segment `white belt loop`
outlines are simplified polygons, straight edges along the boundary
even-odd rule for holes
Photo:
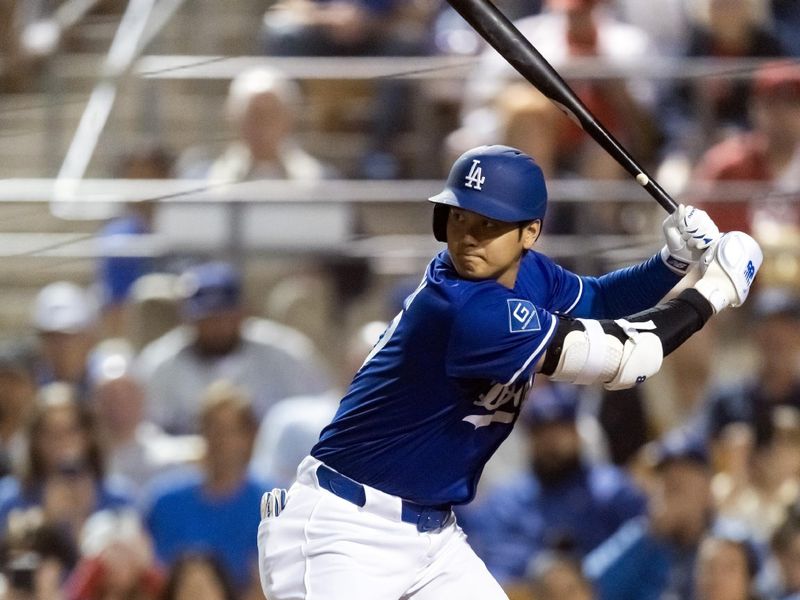
[[[360,509],[393,521],[401,521],[402,509],[402,500],[398,497],[390,495],[368,486],[364,485],[366,500],[365,506]]]

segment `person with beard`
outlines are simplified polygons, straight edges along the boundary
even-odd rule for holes
[[[712,528],[725,524],[716,517],[711,487],[712,471],[704,438],[676,430],[661,441],[645,447],[644,458],[653,469],[653,479],[648,488],[648,515],[635,517],[621,527],[616,533],[588,555],[584,561],[584,572],[593,581],[600,600],[665,600],[672,599],[691,600],[695,597],[692,590],[695,565],[700,542]]]
[[[646,509],[645,497],[626,473],[613,465],[585,460],[586,444],[579,431],[578,420],[579,398],[575,386],[552,384],[535,390],[522,407],[520,421],[527,435],[530,469],[512,480],[491,490],[477,506],[465,509],[457,516],[473,548],[500,583],[505,585],[518,583],[524,579],[529,566],[542,551],[561,551],[580,559],[614,533],[623,523],[644,513]]]
[[[247,316],[243,301],[241,274],[231,265],[224,262],[208,262],[193,267],[184,272],[177,282],[184,325],[168,332],[142,349],[135,366],[135,373],[146,388],[149,419],[171,434],[196,434],[198,426],[199,400],[210,384],[217,380],[224,379],[242,387],[251,397],[256,418],[260,420],[273,404],[284,398],[307,394],[319,394],[333,387],[328,371],[308,338],[296,330],[266,319]]]

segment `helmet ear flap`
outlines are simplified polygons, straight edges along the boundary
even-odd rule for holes
[[[437,204],[434,206],[433,217],[433,232],[436,240],[442,242],[447,242],[447,221],[450,210],[450,206],[442,204]]]

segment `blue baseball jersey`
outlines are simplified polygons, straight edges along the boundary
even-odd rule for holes
[[[355,377],[334,418],[310,453],[337,471],[361,483],[420,504],[431,505],[467,503],[473,496],[483,467],[511,430],[534,378],[534,370],[552,338],[557,322],[556,314],[598,318],[618,318],[654,305],[679,280],[656,256],[636,266],[597,278],[576,276],[535,251],[527,251],[523,257],[514,289],[509,289],[493,280],[465,280],[459,276],[445,250],[430,263],[421,284],[406,300],[402,311],[395,317]]]

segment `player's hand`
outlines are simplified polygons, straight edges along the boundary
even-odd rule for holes
[[[728,306],[733,307],[740,306],[747,298],[750,288],[763,260],[763,253],[757,242],[750,236],[741,232],[732,232],[722,235],[717,244],[706,252],[700,266],[703,277],[693,286],[710,302],[716,314]]]
[[[666,243],[661,252],[662,259],[669,268],[680,275],[684,274],[699,261],[708,248],[714,245],[720,237],[720,233],[716,225],[708,214],[704,211],[694,207],[681,204],[676,210],[664,220],[662,227]]]

